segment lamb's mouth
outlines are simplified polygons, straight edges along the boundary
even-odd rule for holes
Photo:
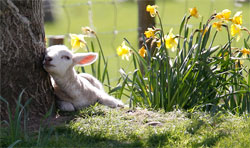
[[[52,67],[56,67],[56,66],[51,64],[45,63],[47,64],[43,64],[43,65],[45,68]]]

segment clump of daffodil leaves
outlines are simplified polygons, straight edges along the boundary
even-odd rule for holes
[[[243,64],[243,60],[249,60],[250,54],[250,47],[249,43],[250,33],[248,29],[243,26],[243,16],[241,10],[231,16],[231,11],[227,9],[220,12],[214,12],[204,24],[201,22],[199,28],[190,28],[188,24],[190,19],[197,19],[202,18],[196,7],[190,8],[188,14],[183,17],[179,30],[175,31],[171,28],[166,35],[163,29],[157,5],[148,5],[145,9],[151,17],[159,18],[160,28],[153,27],[146,30],[143,37],[143,43],[138,51],[134,48],[126,38],[117,49],[117,55],[129,61],[132,56],[134,71],[127,73],[122,69],[120,70],[121,78],[116,88],[119,92],[119,98],[123,95],[129,97],[131,107],[141,106],[168,111],[178,108],[192,110],[197,108],[212,111],[217,111],[222,109],[230,111],[234,113],[239,113],[250,112],[250,74],[249,67]],[[227,43],[223,45],[214,45],[217,38],[217,34],[225,28],[226,33]],[[232,41],[236,40],[238,43],[244,34],[246,37],[241,47],[232,47]],[[172,50],[173,54],[168,53]]]

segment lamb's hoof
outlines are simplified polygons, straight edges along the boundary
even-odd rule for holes
[[[74,104],[69,103],[71,102],[61,101],[57,101],[58,106],[61,111],[67,111],[71,112],[75,111],[75,109],[73,105]]]
[[[118,104],[117,107],[124,108],[126,106],[123,104]]]
[[[116,107],[123,108],[125,107],[124,103],[120,100],[118,100],[117,105]]]

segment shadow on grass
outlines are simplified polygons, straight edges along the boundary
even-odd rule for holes
[[[221,140],[220,139],[228,136],[228,135],[224,133],[220,133],[217,135],[213,136],[209,136],[202,141],[198,143],[193,144],[192,147],[205,147],[203,146],[207,147],[211,147],[215,145],[216,145],[217,142]]]
[[[205,124],[205,122],[201,120],[194,120],[187,128],[187,132],[189,132],[191,134],[195,134],[201,127],[201,126]]]
[[[165,133],[151,135],[148,140],[147,143],[148,146],[151,147],[160,147],[168,145],[172,145],[171,143],[175,141],[179,140],[176,136],[169,132],[163,132]]]
[[[97,132],[93,135],[89,136],[90,135],[85,135],[85,133],[79,133],[79,132],[66,127],[59,127],[57,128],[56,128],[51,138],[45,146],[62,147],[106,147],[110,148],[115,147],[141,147],[144,145],[143,144],[138,137],[134,136],[133,135],[129,141],[115,140],[114,139],[116,138],[108,137],[104,137],[102,132]]]
[[[63,116],[68,116],[72,117],[71,120],[67,122],[66,124],[59,126],[56,127],[51,135],[49,140],[42,146],[49,147],[110,147],[108,148],[117,147],[141,147],[144,145],[143,144],[137,135],[129,135],[129,138],[119,137],[119,135],[116,136],[112,135],[106,135],[105,131],[102,129],[94,131],[91,131],[91,134],[87,133],[85,133],[81,130],[81,126],[79,126],[79,129],[74,129],[69,125],[70,121],[78,122],[73,120],[78,119],[85,119],[97,117],[103,117],[106,115],[106,111],[100,108],[90,107],[89,107],[76,112],[59,112],[60,116],[65,117]],[[84,129],[87,130],[87,131],[92,129]],[[27,143],[29,147],[30,145],[29,144]]]
[[[71,116],[75,118],[78,117],[85,118],[83,119],[89,118],[95,116],[105,116],[106,114],[106,112],[102,109],[97,107],[91,106],[90,107],[84,108],[83,109],[72,112],[64,111],[58,111],[58,114],[61,116]]]

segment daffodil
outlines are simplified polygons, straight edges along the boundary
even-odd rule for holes
[[[80,28],[82,29],[83,34],[88,36],[91,37],[95,36],[95,32],[89,27],[84,27]]]
[[[228,21],[230,17],[231,13],[232,12],[228,9],[224,9],[222,12],[218,13],[217,12],[216,18],[223,20],[224,20]]]
[[[157,43],[157,47],[160,48],[161,46],[161,40],[160,39],[155,43]]]
[[[231,27],[231,34],[233,37],[237,35],[236,41],[240,41],[239,40],[241,36],[241,26],[236,24],[232,24]]]
[[[144,58],[147,52],[148,51],[146,51],[144,46],[142,46],[142,47],[139,51],[140,56]]]
[[[242,14],[241,16],[242,12],[243,11],[240,11],[236,12],[236,13],[232,19],[232,22],[235,24],[242,25]]]
[[[199,16],[198,12],[196,8],[196,7],[192,8],[189,8],[189,12],[191,16],[198,18]]]
[[[177,38],[175,36],[172,32],[173,29],[171,28],[169,33],[166,37],[165,35],[165,44],[166,48],[171,49],[172,49],[173,52],[176,48],[178,43],[178,42]]]
[[[214,22],[212,26],[213,27],[217,29],[217,31],[221,31],[222,29],[222,22],[221,21],[219,22]]]
[[[242,57],[244,58],[248,58],[247,57],[248,54],[250,57],[250,49],[243,48],[243,49],[239,51],[242,53]]]
[[[145,32],[146,33],[144,33],[147,38],[154,37],[155,35],[155,30],[151,29],[153,28],[148,28],[147,32],[146,30]]]
[[[71,40],[71,45],[73,50],[78,50],[76,49],[82,48],[86,46],[86,41],[84,39],[84,35],[70,34]]]
[[[129,58],[131,55],[130,51],[132,50],[127,46],[125,45],[125,41],[123,41],[121,45],[117,48],[117,55],[122,57],[122,59],[127,58],[125,59],[129,60]]]
[[[150,13],[151,17],[155,17],[157,13],[157,10],[158,6],[156,5],[147,5],[146,10],[146,11]]]

